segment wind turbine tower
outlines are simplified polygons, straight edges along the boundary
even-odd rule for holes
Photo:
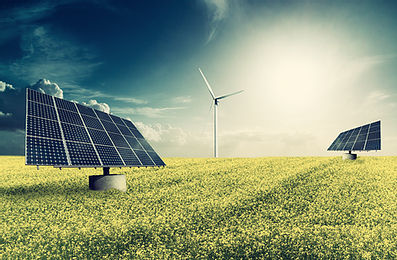
[[[217,110],[219,103],[218,101],[221,99],[227,98],[227,97],[238,94],[244,91],[245,90],[242,90],[229,94],[217,97],[215,95],[212,89],[205,76],[199,67],[198,69],[208,89],[214,103],[213,102],[214,106],[214,157],[217,158],[218,156],[218,150],[217,131]]]

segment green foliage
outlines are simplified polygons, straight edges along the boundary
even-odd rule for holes
[[[166,158],[166,168],[111,169],[111,173],[126,173],[128,190],[125,194],[115,190],[101,192],[88,190],[88,175],[101,174],[101,169],[56,169],[42,166],[39,172],[35,167],[24,166],[24,157],[0,157],[0,258],[109,258],[149,258],[153,259],[174,258],[363,258],[397,258],[397,157],[360,157],[355,161],[344,161],[339,157],[272,158],[196,159]]]

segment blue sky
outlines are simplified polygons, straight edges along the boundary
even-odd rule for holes
[[[45,88],[47,93],[62,94],[63,98],[105,110],[110,109],[111,113],[132,119],[161,156],[192,156],[209,157],[212,153],[212,117],[210,97],[197,68],[201,66],[217,96],[243,89],[243,93],[222,101],[219,107],[219,144],[220,156],[228,157],[265,156],[336,155],[326,150],[339,132],[378,120],[382,120],[382,151],[368,155],[397,155],[397,75],[396,71],[397,59],[397,5],[392,1],[261,1],[205,0],[179,1],[109,1],[102,0],[81,1],[64,0],[60,1],[6,1],[0,4],[0,134],[5,137],[0,140],[0,154],[24,154],[24,87]]]

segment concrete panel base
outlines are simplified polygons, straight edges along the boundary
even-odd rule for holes
[[[345,159],[352,160],[356,160],[357,156],[357,154],[354,154],[346,153],[342,155],[343,160],[347,160]]]
[[[126,192],[127,188],[126,183],[126,179],[125,175],[119,174],[110,174],[108,175],[95,175],[89,176],[89,189],[94,190],[106,190],[111,189],[113,188],[121,191]]]

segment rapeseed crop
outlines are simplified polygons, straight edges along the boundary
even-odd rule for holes
[[[361,157],[354,161],[342,161],[340,157],[260,158],[206,159],[165,158],[167,168],[111,169],[111,173],[126,173],[128,191],[125,193],[113,190],[102,192],[88,190],[88,175],[101,174],[101,169],[57,169],[42,166],[38,172],[35,167],[24,166],[24,157],[0,157],[0,258],[10,259],[21,258],[140,258],[160,259],[165,258],[325,258],[397,258],[397,157]]]

